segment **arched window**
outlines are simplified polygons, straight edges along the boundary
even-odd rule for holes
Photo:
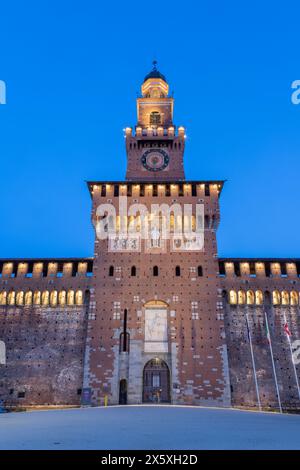
[[[50,305],[53,307],[57,306],[58,294],[56,290],[55,290],[51,292],[50,297]]]
[[[246,303],[246,295],[244,291],[240,290],[238,292],[238,304],[241,305]]]
[[[273,305],[280,305],[281,301],[281,299],[280,292],[278,290],[274,290],[272,293],[272,297]]]
[[[129,352],[130,339],[130,335],[127,331],[126,333],[122,332],[120,335],[120,344],[119,342],[120,350],[119,348],[120,352]]]
[[[0,291],[0,305],[6,305],[7,299],[7,293],[6,291],[2,291],[1,293]]]
[[[236,305],[237,303],[237,296],[236,291],[232,290],[230,290],[229,293],[229,303],[232,305]]]
[[[27,291],[25,294],[25,306],[29,306],[32,305],[33,295],[32,291]]]
[[[197,271],[199,277],[202,277],[203,275],[203,270],[202,266],[198,266]]]
[[[64,290],[60,291],[59,294],[58,299],[59,305],[64,306],[66,303],[66,296],[67,298],[66,291]]]
[[[266,305],[270,305],[272,300],[272,297],[270,291],[265,291],[264,294],[264,301]]]
[[[82,290],[77,290],[75,296],[75,301],[76,305],[83,305],[83,294]]]
[[[15,293],[14,291],[10,291],[8,294],[8,305],[15,305]]]
[[[123,352],[129,352],[129,348],[130,336],[128,332],[127,331],[127,319],[128,313],[127,309],[124,309],[123,324],[123,330],[121,334],[120,335],[120,353]]]
[[[34,293],[33,300],[33,304],[36,305],[40,305],[41,303],[41,292],[39,291],[35,291]]]
[[[289,305],[289,293],[286,291],[282,291],[281,295],[282,301],[282,305]]]
[[[290,304],[293,306],[297,306],[299,303],[299,297],[297,292],[295,291],[291,291],[290,296]]]
[[[256,305],[262,305],[263,303],[263,292],[260,290],[256,290],[255,293],[255,301]]]
[[[181,271],[180,266],[176,266],[175,270],[175,274],[178,278],[181,274]]]
[[[154,111],[150,113],[150,125],[152,125],[156,126],[161,124],[161,116],[159,112],[155,111]]]
[[[137,267],[133,266],[131,268],[131,276],[136,276],[136,268]]]
[[[111,266],[109,268],[109,275],[110,277],[114,276],[114,268],[115,267]]]
[[[50,296],[49,291],[43,291],[42,296],[42,305],[45,306],[49,305],[49,298]]]
[[[23,291],[19,291],[17,292],[16,301],[16,305],[21,306],[25,305],[24,304],[24,293]]]
[[[154,266],[153,269],[153,276],[158,276],[159,270],[158,271],[158,266]]]
[[[252,290],[248,290],[246,295],[247,297],[247,305],[253,305],[255,302],[255,296],[253,291]]]
[[[74,290],[69,290],[67,294],[67,303],[69,306],[73,306],[75,301],[75,295]]]

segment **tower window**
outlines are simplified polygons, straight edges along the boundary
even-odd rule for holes
[[[202,277],[203,275],[203,270],[202,266],[198,266],[197,271],[199,277]]]
[[[159,273],[158,269],[158,266],[154,266],[153,269],[153,276],[158,276],[158,271]]]
[[[150,125],[160,125],[161,123],[161,117],[160,113],[155,111],[156,112],[151,112],[150,117]]]
[[[179,277],[181,273],[180,266],[176,266],[175,271],[176,278],[177,277]]]
[[[131,276],[136,276],[136,268],[137,267],[133,266],[131,268]]]
[[[115,267],[111,266],[109,268],[109,275],[110,277],[114,276],[114,268]]]
[[[210,196],[210,188],[209,184],[205,184],[205,196]]]

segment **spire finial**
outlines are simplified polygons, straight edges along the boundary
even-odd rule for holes
[[[153,70],[156,71],[157,69],[157,60],[153,60],[152,65],[153,63]]]

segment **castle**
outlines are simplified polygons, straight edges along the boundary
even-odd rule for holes
[[[137,103],[137,126],[126,129],[127,172],[125,181],[91,181],[87,183],[92,202],[92,221],[95,228],[94,256],[89,258],[43,259],[0,259],[0,338],[5,358],[0,365],[0,398],[7,407],[102,405],[106,401],[110,404],[167,403],[226,407],[230,406],[281,410],[300,410],[299,376],[300,367],[297,363],[297,340],[300,330],[299,294],[300,290],[300,259],[218,258],[216,234],[220,218],[219,203],[224,181],[185,180],[183,161],[186,130],[173,124],[174,99],[170,95],[167,81],[154,64],[153,70],[145,77]],[[170,211],[166,217],[161,215],[162,206]],[[160,208],[153,218],[152,206]],[[162,233],[163,223],[168,231],[165,237]]]

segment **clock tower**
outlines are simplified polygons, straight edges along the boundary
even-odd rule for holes
[[[137,124],[134,130],[129,127],[125,129],[126,135],[127,167],[126,179],[130,181],[140,180],[163,181],[167,181],[184,180],[184,175],[183,160],[185,131],[183,127],[176,128],[173,122],[173,115],[174,99],[169,94],[169,86],[164,75],[158,71],[156,60],[153,63],[153,69],[145,78],[141,88],[141,95],[137,100]]]
[[[173,97],[169,95],[169,87],[165,77],[158,70],[155,61],[152,71],[145,77],[137,103],[137,123],[134,129],[126,127],[127,172],[125,181],[89,181],[88,185],[93,201],[92,218],[95,229],[94,269],[93,286],[90,292],[90,303],[84,371],[84,390],[89,396],[92,404],[102,404],[105,396],[110,404],[165,403],[227,406],[230,402],[230,395],[223,316],[220,307],[222,300],[218,270],[216,232],[219,221],[219,198],[224,181],[185,180],[183,164],[185,133],[184,127],[176,127],[173,122]]]

